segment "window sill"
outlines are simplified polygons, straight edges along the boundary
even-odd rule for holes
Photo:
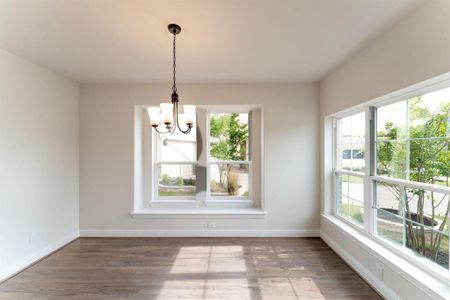
[[[396,251],[391,250],[388,246],[384,245],[375,238],[367,235],[353,226],[333,215],[322,214],[322,219],[334,226],[347,235],[353,238],[359,246],[363,248],[367,252],[372,253],[376,258],[405,279],[425,291],[434,298],[445,297],[450,293],[450,287],[448,284],[448,279],[428,271],[425,266],[421,267],[409,261],[405,254],[401,254]],[[422,284],[426,281],[426,285]]]
[[[129,214],[134,218],[140,219],[153,218],[209,218],[207,219],[216,218],[230,218],[261,219],[266,217],[267,212],[261,209],[257,208],[224,209],[196,208],[198,209],[160,209],[154,208],[156,209],[146,209],[133,212]]]

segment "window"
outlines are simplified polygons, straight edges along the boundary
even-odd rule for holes
[[[212,199],[249,199],[250,193],[251,171],[251,162],[249,159],[250,148],[249,139],[249,113],[209,113],[209,194]]]
[[[205,209],[209,207],[218,208],[243,208],[248,207],[263,208],[261,188],[263,179],[262,172],[262,128],[261,107],[254,107],[236,106],[224,107],[198,107],[196,126],[189,134],[176,133],[171,135],[157,133],[147,126],[149,141],[147,156],[151,158],[149,175],[145,175],[146,170],[144,167],[144,176],[143,185],[144,198],[149,199],[144,203],[143,208],[194,208]],[[146,187],[145,182],[151,182],[150,188]]]
[[[449,266],[449,199],[450,153],[449,149],[450,133],[450,88],[414,97],[377,108],[376,156],[376,172],[378,176],[374,178],[373,183],[375,187],[374,207],[375,223],[375,234],[410,250],[417,255],[422,256],[448,270]]]
[[[336,164],[335,168],[336,192],[336,213],[341,216],[359,225],[363,224],[364,204],[364,189],[365,167],[364,151],[365,147],[365,111],[345,117],[336,120]]]
[[[195,199],[196,189],[196,166],[197,162],[196,147],[196,129],[195,128],[188,134],[184,134],[177,131],[171,135],[164,135],[155,133],[156,153],[155,174],[156,182],[157,186],[154,190],[156,199]]]
[[[415,262],[420,263],[441,274],[444,269],[446,276],[450,277],[449,267],[450,227],[450,88],[428,88],[422,92],[415,92],[409,96],[386,99],[381,103],[359,108],[359,112],[334,117],[334,174],[335,214],[366,232],[380,242],[390,246]]]

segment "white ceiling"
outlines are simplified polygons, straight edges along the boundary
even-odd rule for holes
[[[80,82],[168,82],[171,76],[171,36],[167,30],[167,24],[173,22],[179,23],[183,29],[177,40],[178,50],[178,81],[183,82],[257,82],[280,81],[315,81],[320,79],[353,53],[365,45],[417,6],[421,0],[192,0],[188,1],[160,0],[0,0],[0,48],[4,49]]]

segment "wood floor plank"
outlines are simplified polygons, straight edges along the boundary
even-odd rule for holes
[[[315,299],[382,299],[319,238],[81,238],[67,246],[0,285],[0,299],[20,300],[25,299],[41,300],[58,299],[105,299],[198,300],[284,300]]]

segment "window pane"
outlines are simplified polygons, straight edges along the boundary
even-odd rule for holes
[[[435,184],[449,185],[447,177],[450,177],[450,153],[449,149],[450,133],[450,87],[441,90],[405,100],[389,105],[377,108],[377,174],[387,176],[414,181]]]
[[[402,216],[401,206],[402,208],[401,199],[401,191],[400,186],[394,184],[390,184],[382,182],[375,182],[376,187],[375,191],[376,195],[376,208],[385,210],[389,212],[397,215]]]
[[[449,143],[450,139],[445,140],[414,140],[410,142],[410,180],[413,181],[449,186],[450,168],[450,158]]]
[[[337,213],[343,217],[353,221],[360,224],[363,224],[363,213],[364,215],[363,206],[364,193],[363,178],[358,177],[339,173],[336,176],[336,199]]]
[[[407,136],[408,105],[406,100],[387,105],[382,107],[377,108],[377,140],[404,140]]]
[[[376,208],[376,231],[378,235],[396,243],[403,245],[403,213],[401,201],[401,188],[397,185],[380,182],[375,182]]]
[[[412,250],[416,254],[427,258],[448,270],[449,256],[449,214],[448,210],[450,198],[448,194],[431,192],[422,189],[408,188],[401,188],[397,185],[377,182],[375,191],[376,199],[376,231],[378,235]],[[402,196],[405,200],[404,202],[400,201]]]
[[[449,238],[448,232],[441,232],[413,221],[407,220],[406,223],[406,247],[415,253],[421,256],[429,259],[444,268],[449,269]]]
[[[376,220],[377,234],[380,236],[397,244],[403,245],[403,219],[396,214],[392,214],[386,210],[376,209],[377,216]]]
[[[349,218],[353,221],[360,224],[363,224],[363,213],[364,215],[363,203],[349,198],[349,204],[348,202],[349,208]]]
[[[249,160],[249,127],[248,125],[249,113],[214,113],[210,115],[210,157],[211,161],[242,161]]]
[[[194,126],[189,134],[184,134],[178,131],[170,135],[166,135],[156,134],[156,141],[158,144],[158,161],[165,162],[171,162],[196,161],[196,129]]]
[[[348,176],[348,181],[349,191],[348,196],[351,198],[360,202],[364,202],[364,179],[360,177],[352,176]]]
[[[217,164],[210,164],[210,173],[211,179],[210,184],[211,196],[232,196],[249,197],[249,164],[233,164],[219,163]]]
[[[196,190],[195,186],[196,184],[196,180],[195,165],[191,164],[161,164],[159,167],[158,194],[160,197],[169,196],[195,196]]]
[[[403,141],[379,141],[377,144],[377,174],[379,175],[392,177],[402,179],[407,179],[407,142]]]
[[[448,232],[448,223],[444,223],[445,227],[440,230],[440,226],[446,218],[448,218],[447,210],[449,198],[447,194],[428,191],[422,189],[406,188],[407,201],[405,207],[405,217],[408,219],[428,227],[433,227],[433,229],[444,231],[444,230]]]
[[[450,120],[449,116],[450,102],[450,88],[446,88],[435,92],[429,93],[419,97],[412,98],[408,100],[409,105],[410,125],[410,134],[411,138],[437,137],[446,138],[444,137],[450,138]]]
[[[338,120],[337,128],[337,144],[338,148],[337,161],[337,167],[340,169],[358,172],[364,172],[365,162],[364,158],[365,142],[365,113],[363,112]]]

